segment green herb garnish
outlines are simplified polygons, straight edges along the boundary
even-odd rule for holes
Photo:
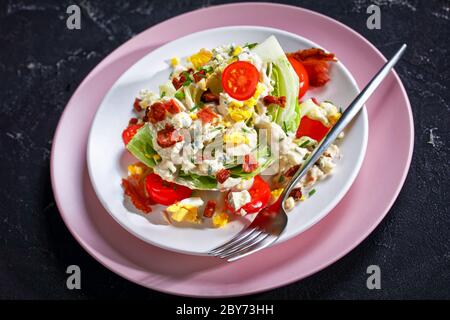
[[[283,183],[285,179],[285,178],[282,174],[279,178],[278,182],[281,183]]]
[[[309,191],[308,196],[311,196],[315,194],[316,193],[316,189],[311,189],[313,190]]]
[[[185,98],[185,94],[184,91],[177,91],[174,96],[179,100],[183,100]]]
[[[183,75],[184,75],[186,79],[184,83],[181,85],[185,87],[190,85],[193,82],[191,78],[189,73],[187,71],[183,71],[182,74]]]
[[[283,128],[285,132],[289,132],[288,131],[287,125],[285,121],[283,121]]]
[[[202,71],[202,70],[206,72],[204,73],[211,73],[213,72],[213,68],[212,66],[208,66],[206,67],[202,67],[198,70]]]
[[[199,102],[199,103],[194,105],[190,110],[191,112],[194,111],[199,108],[203,107],[204,103],[203,102]]]
[[[228,54],[229,56],[233,56],[233,53],[235,49],[232,45],[230,48],[230,50]]]
[[[310,142],[311,141],[307,140],[301,144],[300,147],[302,147],[302,148],[307,146]]]
[[[161,94],[161,98],[165,97],[166,96],[166,92],[164,90]]]
[[[259,44],[257,43],[247,43],[243,46],[245,47],[250,49],[250,50],[257,46]]]

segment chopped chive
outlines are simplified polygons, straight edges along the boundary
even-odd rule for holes
[[[245,47],[250,49],[250,50],[257,46],[259,44],[257,43],[247,43],[243,46]]]
[[[285,178],[282,174],[279,178],[278,182],[280,183],[284,182]]]
[[[203,103],[201,102],[199,103],[194,105],[190,110],[191,112],[194,111],[199,108],[203,106]]]
[[[242,128],[243,133],[244,132],[247,133],[250,131],[248,129],[244,128]]]
[[[161,94],[161,98],[165,97],[166,96],[166,92],[164,90]]]
[[[300,147],[302,147],[302,148],[307,146],[310,142],[311,141],[307,140],[301,144]]]
[[[208,66],[206,67],[202,67],[198,70],[202,71],[202,70],[206,72],[207,73],[211,73],[213,71],[213,67],[212,66]]]
[[[233,56],[233,53],[235,49],[232,45],[228,54],[229,56]]]
[[[308,196],[311,196],[315,194],[316,193],[316,189],[311,189],[313,190],[309,191]]]
[[[187,71],[183,71],[182,74],[183,75],[187,78],[186,79],[184,83],[181,85],[185,87],[191,84],[192,82],[192,80],[189,73]]]
[[[287,126],[285,121],[283,121],[283,128],[286,133],[288,131]]]
[[[342,115],[343,111],[342,107],[339,107],[339,111]]]
[[[177,91],[174,96],[179,100],[183,100],[185,98],[185,94],[184,91]]]

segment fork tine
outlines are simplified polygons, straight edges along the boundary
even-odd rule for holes
[[[235,251],[241,248],[247,244],[250,243],[259,236],[262,232],[261,230],[255,230],[257,231],[253,232],[243,239],[224,249],[219,252],[215,252],[214,255],[217,256],[221,256]]]
[[[240,238],[238,241],[234,241],[230,244],[221,249],[222,250],[215,251],[211,254],[215,256],[218,256],[227,252],[234,249],[234,248],[238,247],[238,248],[252,240],[263,232],[257,229],[254,229],[245,236]]]
[[[266,238],[262,241],[250,247],[245,250],[242,250],[230,256],[228,256],[227,260],[228,262],[232,262],[259,251],[269,246],[276,241],[279,237],[280,236],[276,236],[270,235],[270,236]]]
[[[246,228],[242,230],[231,239],[227,242],[209,251],[210,255],[211,254],[215,252],[220,251],[226,247],[235,243],[241,239],[247,236],[256,230],[256,228]]]
[[[247,250],[247,249],[256,245],[268,237],[271,234],[264,233],[260,233],[258,236],[254,237],[251,241],[247,241],[247,243],[232,248],[228,251],[219,255],[219,257],[223,259],[236,254],[239,254],[239,252]]]

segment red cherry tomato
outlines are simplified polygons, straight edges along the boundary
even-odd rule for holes
[[[330,128],[322,124],[322,122],[318,120],[310,119],[309,117],[305,116],[301,119],[299,127],[296,134],[296,137],[299,138],[303,136],[307,136],[318,141],[321,141],[323,137],[327,134]]]
[[[266,206],[270,199],[271,191],[269,185],[259,176],[255,176],[254,181],[252,187],[248,191],[251,197],[251,202],[246,204],[237,210],[238,211],[242,209],[249,213],[255,213],[266,207]],[[235,212],[233,207],[228,201],[228,199],[229,191],[226,197],[225,202],[227,207],[230,211]]]
[[[143,125],[144,124],[130,124],[122,133],[122,138],[125,145],[127,145],[137,132]]]
[[[222,86],[225,92],[229,94],[233,98],[242,101],[246,100],[252,97],[256,90],[257,85],[259,78],[259,73],[257,69],[254,65],[249,62],[245,61],[236,61],[227,66],[224,70],[222,74]]]
[[[308,74],[305,68],[301,62],[292,57],[288,57],[288,59],[295,71],[299,78],[300,86],[298,98],[300,99],[306,93],[309,88],[309,79]]]
[[[146,178],[145,182],[146,188],[147,193],[151,199],[157,203],[164,205],[171,205],[178,201],[180,201],[190,196],[193,191],[189,188],[184,186],[178,185],[174,183],[165,181],[158,175],[151,172]]]

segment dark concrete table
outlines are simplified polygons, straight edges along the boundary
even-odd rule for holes
[[[135,285],[110,272],[88,255],[71,236],[60,217],[51,190],[49,172],[49,158],[54,130],[65,105],[78,85],[91,69],[115,48],[134,35],[163,20],[199,7],[213,5],[223,1],[194,1],[180,0],[115,2],[111,1],[2,1],[0,5],[0,147],[0,298],[57,298],[72,299],[102,297],[145,298],[174,298]],[[391,56],[403,41],[409,43],[409,50],[396,68],[409,94],[414,114],[416,138],[412,166],[402,192],[387,217],[363,243],[342,259],[321,272],[294,284],[254,296],[259,299],[311,299],[450,298],[450,220],[448,208],[449,200],[449,73],[450,3],[446,1],[420,1],[416,0],[368,1],[363,0],[345,1],[306,0],[288,2],[326,14],[350,26],[368,39],[387,56]],[[82,29],[73,33],[66,28],[66,8],[73,3],[80,4],[82,11]],[[83,277],[82,289],[69,291],[65,286],[67,265],[79,264]],[[366,267],[373,264],[380,265],[382,273],[382,289],[369,291],[366,287]],[[380,4],[382,15],[382,30],[366,29],[367,8],[372,2]]]

